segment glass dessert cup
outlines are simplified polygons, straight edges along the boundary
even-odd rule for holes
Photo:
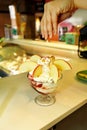
[[[55,92],[58,86],[58,81],[55,85],[55,83],[47,83],[35,81],[29,73],[28,74],[27,76],[30,82],[32,87],[33,87],[35,91],[36,91],[41,95],[39,95],[36,97],[35,97],[34,101],[35,99],[36,104],[38,104],[42,106],[47,106],[51,105],[55,103],[56,99],[53,93]]]

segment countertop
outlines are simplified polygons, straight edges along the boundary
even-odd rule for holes
[[[85,59],[75,58],[73,59],[69,59],[69,60],[72,65],[72,70],[65,71],[64,70],[62,79],[59,82],[59,86],[55,94],[56,101],[53,105],[49,106],[41,106],[36,104],[34,100],[34,98],[40,93],[38,93],[32,88],[28,79],[27,78],[27,72],[25,73],[20,74],[0,79],[0,130],[46,130],[48,129],[66,117],[87,103],[87,82],[83,82],[78,80],[76,77],[76,73],[79,71],[87,69],[87,60]],[[72,51],[71,54],[73,53]]]

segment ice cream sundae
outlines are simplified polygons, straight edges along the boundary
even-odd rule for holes
[[[52,96],[51,93],[53,93],[56,89],[58,86],[58,82],[59,80],[62,76],[62,71],[65,70],[69,70],[71,69],[71,65],[66,61],[62,59],[55,58],[54,56],[46,56],[42,57],[37,55],[32,55],[34,56],[31,56],[29,61],[28,64],[28,76],[27,74],[29,81],[30,81],[32,86],[36,91],[40,93],[40,95],[39,95],[35,98],[35,102],[40,105],[46,106],[54,104],[55,100],[56,102],[55,96]],[[22,66],[20,67],[22,68],[26,66],[24,65]]]
[[[64,70],[71,69],[71,68],[70,64],[66,61],[65,61],[62,59],[58,59],[53,56],[44,57],[36,56],[38,55],[33,55],[32,57],[31,55],[30,62],[32,63],[29,68],[30,68],[28,75],[29,80],[30,80],[33,87],[35,89],[39,92],[44,94],[48,94],[53,92],[56,88],[58,85],[58,81],[61,77],[63,69]]]

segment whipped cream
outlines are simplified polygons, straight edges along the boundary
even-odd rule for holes
[[[38,60],[38,64],[42,65],[42,74],[38,77],[34,77],[35,82],[36,81],[46,83],[44,84],[50,83],[54,83],[54,82],[51,76],[50,75],[50,70],[49,66],[50,62],[50,58],[44,57],[46,58],[42,58]],[[48,84],[47,86],[49,86]]]

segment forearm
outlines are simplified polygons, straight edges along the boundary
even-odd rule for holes
[[[87,0],[74,0],[74,5],[75,3],[76,8],[87,9]]]

